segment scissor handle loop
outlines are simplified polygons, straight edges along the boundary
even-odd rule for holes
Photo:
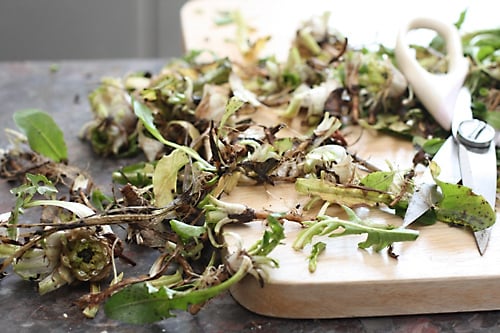
[[[450,130],[451,126],[456,99],[462,86],[468,71],[468,61],[463,55],[461,40],[459,33],[454,25],[445,23],[437,19],[422,17],[411,19],[406,25],[404,25],[400,30],[397,37],[395,51],[396,59],[398,67],[405,76],[415,93],[427,109],[444,129]],[[445,42],[448,61],[448,70],[446,74],[433,74],[424,69],[418,62],[409,46],[407,36],[410,31],[420,28],[434,30],[443,38]]]

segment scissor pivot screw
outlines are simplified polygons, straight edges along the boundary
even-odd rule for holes
[[[460,143],[467,147],[479,149],[484,149],[488,148],[495,137],[495,129],[491,126],[485,122],[478,119],[469,119],[471,120],[466,120],[460,123],[457,134],[457,138]]]

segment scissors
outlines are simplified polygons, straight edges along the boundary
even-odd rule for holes
[[[433,159],[441,169],[440,180],[450,183],[457,183],[461,180],[463,185],[471,188],[474,193],[482,195],[495,211],[497,176],[495,146],[494,142],[495,130],[489,124],[477,119],[473,119],[471,108],[471,97],[469,91],[463,86],[468,70],[468,60],[464,57],[459,33],[455,26],[432,18],[414,18],[401,28],[397,37],[395,49],[395,54],[398,67],[406,78],[414,92],[429,112],[444,129],[451,130],[451,135],[444,143]],[[408,44],[408,33],[412,30],[423,29],[434,30],[444,39],[448,58],[448,69],[446,74],[433,74],[424,69],[418,62]],[[410,200],[403,222],[403,227],[406,227],[423,215],[440,197],[437,187],[427,167]],[[492,227],[473,232],[480,255],[485,253],[488,243]]]

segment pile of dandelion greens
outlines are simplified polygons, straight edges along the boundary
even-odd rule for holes
[[[91,176],[68,161],[67,148],[57,122],[47,112],[32,109],[15,112],[14,119],[19,131],[7,130],[12,147],[4,151],[0,175],[16,183],[11,192],[16,200],[11,211],[0,215],[2,230],[0,246],[3,273],[9,267],[22,278],[37,284],[40,295],[78,283],[88,283],[91,291],[77,300],[87,317],[93,317],[102,305],[107,316],[125,322],[138,323],[155,322],[172,316],[174,310],[187,310],[194,314],[210,299],[221,294],[250,273],[264,286],[270,269],[280,267],[271,252],[285,240],[284,222],[297,223],[303,228],[291,246],[301,252],[310,244],[309,269],[313,273],[327,244],[317,236],[341,237],[354,234],[366,235],[358,248],[391,252],[393,243],[416,240],[419,230],[371,222],[356,216],[354,206],[384,207],[403,217],[414,188],[415,166],[427,164],[449,133],[440,128],[416,98],[395,64],[392,50],[382,46],[376,51],[351,48],[346,37],[331,28],[326,15],[311,18],[299,27],[286,61],[282,63],[273,57],[259,58],[258,51],[269,38],[237,40],[246,62],[236,63],[212,54],[212,60],[199,61],[202,51],[193,51],[168,63],[157,73],[133,73],[120,78],[103,78],[101,84],[88,96],[94,119],[83,127],[81,135],[102,158],[142,154],[144,160],[118,169],[111,175],[118,190],[113,195],[93,185]],[[464,52],[470,61],[470,71],[466,83],[472,94],[474,115],[500,129],[500,30],[489,30],[463,35]],[[417,148],[413,168],[406,170],[379,170],[350,152],[343,130],[354,125],[378,130],[413,142]],[[439,165],[430,165],[443,197],[419,222],[427,226],[441,220],[476,231],[491,226],[496,220],[495,211],[483,211],[485,199],[461,186],[439,182]],[[307,218],[298,211],[260,211],[244,203],[224,202],[224,195],[243,185],[278,185],[292,182],[298,192],[310,198],[307,207],[320,207],[315,218]],[[131,242],[157,252],[157,258],[142,276],[129,276],[126,270],[118,273],[115,263],[116,258],[127,260],[123,250]],[[238,236],[225,234],[224,225],[265,221],[261,237],[253,246],[230,249],[223,239]],[[442,71],[447,65],[441,42],[437,37],[429,46],[415,46],[420,62],[431,71]],[[25,211],[42,206],[40,223],[22,223]],[[258,112],[271,112],[280,121],[275,124],[258,123],[253,120]],[[236,23],[242,35],[246,27],[241,15],[225,16],[225,24]],[[330,205],[342,206],[347,218],[326,215]],[[302,119],[295,136],[285,134],[292,119]],[[113,229],[118,226],[126,228],[126,237],[119,238]],[[456,214],[465,204],[468,208],[465,214]],[[465,19],[465,11],[457,25]]]

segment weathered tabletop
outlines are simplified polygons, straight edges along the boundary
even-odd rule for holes
[[[12,274],[0,281],[0,327],[2,332],[157,332],[181,331],[186,332],[317,332],[321,331],[340,332],[495,332],[500,329],[500,311],[469,313],[325,320],[292,320],[269,318],[254,314],[241,307],[227,293],[211,301],[195,317],[181,311],[177,316],[152,325],[134,326],[121,324],[106,318],[101,311],[94,320],[85,319],[71,302],[87,291],[85,287],[74,289],[64,288],[42,297],[37,294],[33,284],[23,281]],[[0,126],[13,128],[12,113],[18,109],[37,108],[49,111],[64,130],[70,153],[70,162],[89,170],[102,189],[110,189],[110,171],[127,162],[122,160],[105,160],[94,156],[87,145],[78,139],[77,134],[83,124],[91,117],[86,95],[95,87],[102,76],[122,76],[132,70],[147,70],[153,72],[163,65],[163,60],[118,60],[114,61],[57,62],[55,67],[51,62],[16,62],[0,63]],[[9,185],[0,180],[0,212],[10,211],[12,200],[8,192]],[[6,147],[6,136],[0,132],[0,147]],[[133,258],[141,250],[132,248],[126,253]],[[140,269],[140,265],[129,272],[133,274]]]

